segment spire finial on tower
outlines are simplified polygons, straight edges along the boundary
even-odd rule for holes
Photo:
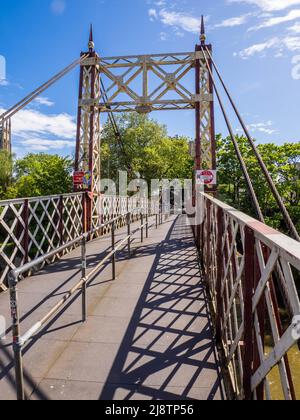
[[[205,45],[206,40],[205,25],[204,17],[202,14],[201,21],[201,33],[200,40],[202,45]]]
[[[91,23],[90,28],[90,33],[88,47],[90,52],[93,52],[95,47],[95,44],[93,38],[93,26]]]

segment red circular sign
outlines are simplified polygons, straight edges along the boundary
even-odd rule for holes
[[[211,171],[207,170],[203,171],[202,170],[201,177],[201,178],[205,185],[209,185],[213,183],[214,179],[214,175]]]

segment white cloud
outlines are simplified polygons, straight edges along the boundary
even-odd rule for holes
[[[190,15],[165,9],[161,9],[159,13],[159,17],[162,23],[168,26],[176,27],[188,32],[199,33],[200,29],[200,25],[201,19],[194,17]]]
[[[300,0],[228,0],[229,3],[246,3],[255,5],[262,9],[264,11],[270,12],[283,10],[296,5],[300,4]]]
[[[57,15],[62,15],[64,12],[66,8],[66,1],[64,0],[52,0],[51,7],[52,12]]]
[[[12,129],[13,141],[16,145],[30,149],[30,151],[46,151],[52,149],[61,149],[71,147],[75,147],[76,129],[76,125],[75,118],[68,114],[46,114],[34,109],[20,110],[12,119]],[[6,111],[0,108],[0,114]]]
[[[214,26],[217,28],[222,27],[230,27],[239,26],[246,23],[248,18],[249,14],[248,14],[237,17],[234,17],[227,19],[224,20],[220,23]]]
[[[44,152],[51,150],[61,150],[61,149],[74,147],[74,142],[70,141],[62,140],[55,140],[39,138],[31,138],[33,139],[28,139],[20,142],[22,145],[34,151]]]
[[[297,19],[300,18],[300,9],[296,9],[298,10],[291,10],[287,15],[283,16],[272,17],[266,20],[261,24],[255,27],[249,29],[252,30],[266,28],[278,25],[283,23],[292,21]]]
[[[239,55],[242,59],[247,59],[255,55],[260,55],[264,56],[269,49],[275,52],[275,56],[278,57],[282,56],[285,50],[293,52],[300,51],[300,37],[294,36],[287,36],[282,38],[274,37],[262,43],[255,44],[241,51],[237,54],[236,52],[235,55]]]
[[[266,121],[268,122],[264,122],[249,124],[247,127],[248,130],[254,132],[259,132],[271,135],[277,132],[278,131],[271,127],[273,127],[273,122],[271,121]],[[240,129],[235,130],[238,132],[242,132],[242,130]]]
[[[159,17],[158,16],[156,9],[149,9],[148,14],[150,18],[151,21],[155,20]]]
[[[167,41],[168,37],[167,33],[163,32],[162,33],[161,31],[160,36],[161,41]]]
[[[48,99],[50,98],[44,97],[38,97],[33,101],[39,105],[50,107],[54,106],[56,104],[50,100]]]
[[[27,138],[33,133],[40,135],[53,136],[65,139],[73,139],[76,134],[76,125],[74,117],[73,117],[68,114],[52,114],[48,115],[35,110],[30,109],[20,111],[12,118],[13,133],[18,136],[23,138]]]
[[[290,32],[296,33],[300,33],[300,22],[295,23],[293,26],[292,26],[288,28]]]

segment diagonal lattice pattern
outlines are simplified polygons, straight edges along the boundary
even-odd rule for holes
[[[203,251],[205,270],[217,317],[220,339],[224,350],[235,394],[239,398],[249,398],[251,393],[253,399],[273,399],[274,395],[270,375],[274,375],[274,370],[278,370],[281,396],[287,400],[296,399],[294,384],[297,373],[292,371],[289,361],[289,352],[296,343],[294,319],[300,315],[300,303],[295,281],[300,275],[300,256],[299,243],[210,197],[205,194],[205,216],[203,224]]]
[[[8,273],[12,270],[49,252],[56,249],[60,246],[77,238],[83,233],[83,220],[84,216],[83,203],[83,193],[74,194],[7,201],[0,202],[0,290],[6,290]],[[148,199],[136,198],[102,196],[99,202],[101,218],[93,222],[96,227],[121,215],[125,216],[118,221],[116,228],[120,228],[126,225],[128,212],[132,212],[132,221],[136,221],[140,216],[140,211],[136,209],[138,207],[146,214],[151,208],[155,208],[155,204],[148,205]],[[101,234],[108,234],[112,229],[108,225]],[[57,255],[50,263],[60,256]]]

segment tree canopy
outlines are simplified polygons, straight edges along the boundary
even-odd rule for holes
[[[259,151],[274,181],[285,204],[300,232],[300,173],[299,169],[300,157],[300,143],[287,143],[280,146],[272,143],[258,145]],[[218,167],[219,187],[221,198],[242,211],[256,216],[250,201],[243,175],[230,138],[223,139],[218,135]],[[266,219],[267,223],[280,230],[286,230],[286,228],[276,202],[265,179],[254,155],[245,137],[237,137],[238,142],[249,171],[250,176],[256,193]]]
[[[16,161],[14,167],[14,180],[4,194],[5,198],[33,197],[38,196],[60,194],[67,193],[72,191],[72,181],[71,174],[73,166],[73,163],[71,159],[60,157],[62,156],[45,154],[39,153],[41,154],[30,154],[23,158]]]
[[[193,161],[189,154],[189,147],[188,138],[184,137],[169,137],[165,126],[159,124],[155,121],[144,115],[134,114],[120,116],[117,121],[122,140],[122,144],[117,140],[109,123],[105,124],[102,135],[102,177],[116,180],[118,175],[118,170],[127,170],[131,169],[131,173],[129,177],[134,178],[138,174],[149,183],[153,179],[179,179],[192,178]]]

